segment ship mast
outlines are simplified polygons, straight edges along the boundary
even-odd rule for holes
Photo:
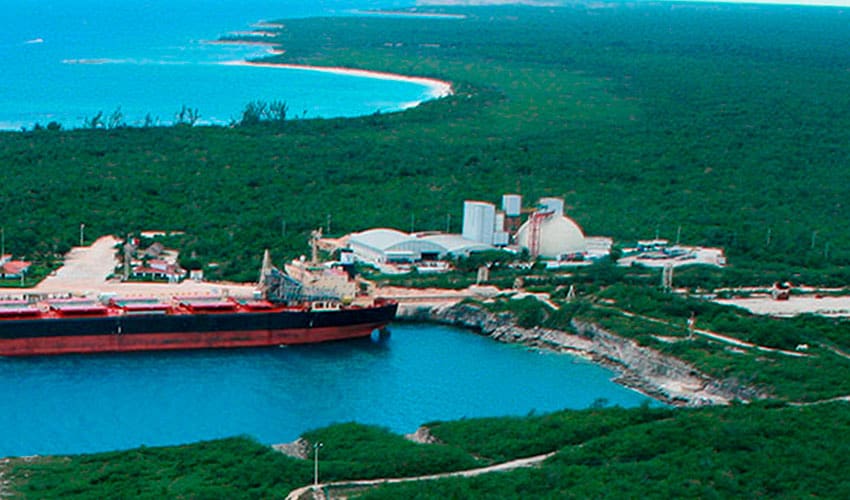
[[[311,250],[311,264],[314,265],[318,264],[318,243],[322,236],[322,231],[321,227],[312,231],[310,240]]]
[[[263,256],[262,264],[260,273],[259,282],[259,286],[262,288],[266,286],[267,276],[271,273],[273,268],[270,256],[270,253],[268,249],[265,249]]]

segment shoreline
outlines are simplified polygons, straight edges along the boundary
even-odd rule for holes
[[[468,17],[463,14],[457,14],[433,12],[423,12],[399,10],[393,10],[389,9],[385,10],[366,10],[358,9],[353,11],[354,14],[364,16],[400,17],[418,18],[427,19],[465,19]]]
[[[766,396],[756,390],[730,381],[713,378],[701,372],[691,365],[677,358],[637,344],[632,340],[603,329],[593,324],[574,321],[575,333],[538,327],[524,328],[515,324],[508,313],[495,314],[468,304],[456,304],[422,305],[400,309],[396,321],[405,322],[426,322],[450,325],[467,329],[497,341],[573,355],[609,369],[616,374],[612,381],[662,403],[680,407],[691,407],[711,405],[727,405],[735,401],[749,402]]]
[[[428,94],[431,99],[443,98],[455,94],[451,83],[433,78],[408,76],[393,73],[336,66],[321,66],[284,63],[255,62],[247,61],[227,61],[219,64],[237,66],[275,68],[304,71],[311,71],[350,76],[411,83],[426,86],[429,90]],[[260,42],[256,42],[252,45],[264,45]],[[417,101],[417,105],[423,101]]]
[[[429,99],[437,99],[454,95],[454,90],[452,84],[446,81],[427,77],[419,77],[374,70],[359,69],[339,66],[323,66],[304,64],[282,63],[242,60],[234,60],[217,63],[227,66],[259,67],[321,72],[325,73],[375,79],[411,83],[429,88],[428,95]],[[278,44],[269,41],[233,39],[223,39],[203,41],[204,44],[223,45],[265,46],[270,55],[284,55],[285,50],[278,48]],[[421,104],[424,100],[402,103],[403,110]]]

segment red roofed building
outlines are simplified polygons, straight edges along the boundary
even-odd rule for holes
[[[173,283],[179,282],[186,277],[186,271],[175,264],[169,263],[163,260],[151,260],[144,264],[137,266],[132,269],[132,276],[136,278],[156,280],[163,279]]]
[[[26,274],[31,265],[31,262],[12,260],[6,260],[4,255],[2,266],[0,266],[0,274],[4,279],[9,278],[19,278]]]

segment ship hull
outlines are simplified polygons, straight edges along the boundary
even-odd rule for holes
[[[386,304],[374,307],[325,311],[280,311],[264,313],[234,313],[114,316],[98,317],[15,320],[0,321],[0,356],[20,356],[107,352],[253,347],[314,343],[366,337],[374,331],[387,325],[395,316],[397,304]]]

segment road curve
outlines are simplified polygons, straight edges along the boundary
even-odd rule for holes
[[[479,468],[445,473],[399,478],[382,478],[367,480],[354,480],[320,483],[316,486],[308,485],[293,490],[286,496],[286,500],[299,500],[308,492],[313,491],[313,498],[324,498],[324,490],[328,487],[365,487],[416,481],[424,481],[455,477],[471,477],[494,472],[502,472],[520,468],[534,467],[552,456],[558,452],[551,452],[545,454],[528,457]]]

